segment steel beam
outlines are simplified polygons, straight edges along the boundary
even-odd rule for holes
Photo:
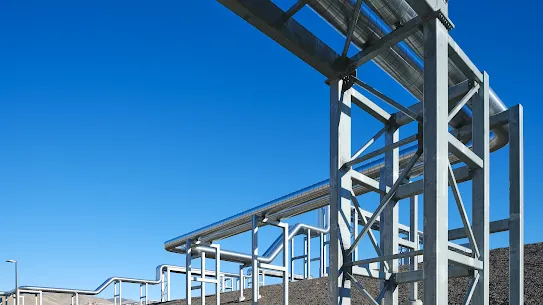
[[[358,20],[360,13],[361,15],[360,9],[362,5],[363,1],[364,0],[356,0],[356,3],[353,10],[353,14],[346,37],[343,50],[342,53],[342,57],[344,58],[348,55],[348,51],[352,40],[352,36]]]
[[[424,180],[422,179],[420,180],[414,181],[410,183],[406,184],[400,186],[395,196],[398,200],[408,198],[412,196],[417,195],[423,194],[424,190]],[[453,170],[457,183],[465,182],[471,180],[472,177],[470,168],[467,166],[463,166]]]
[[[259,253],[258,246],[258,234],[259,218],[254,214],[251,221],[252,231],[252,252],[251,250],[252,258],[252,305],[258,305],[259,293],[259,272],[258,251]]]
[[[483,159],[476,154],[455,137],[449,133],[448,136],[449,149],[451,153],[452,153],[461,160],[473,169],[479,169],[483,167],[484,163]]]
[[[423,141],[424,153],[424,249],[424,304],[439,305],[448,303],[448,242],[447,238],[448,224],[448,178],[447,174],[448,162],[448,72],[448,32],[437,18],[424,23],[424,88],[423,121],[424,137]],[[426,1],[416,0],[409,3],[425,3]]]
[[[186,275],[185,273],[186,279],[186,303],[187,305],[191,305],[192,303],[192,249],[192,242],[189,238],[186,243]],[[169,281],[168,283],[168,287],[170,285]]]
[[[307,4],[310,0],[299,0],[286,11],[283,15],[281,19],[282,24],[283,23],[290,19]]]
[[[418,229],[418,216],[419,212],[418,205],[418,195],[410,197],[410,228],[409,239],[414,245],[411,251],[417,251],[420,249],[420,245]],[[418,298],[418,283],[413,281],[410,285],[409,301],[415,302]],[[410,270],[415,273],[418,269],[419,260],[417,255],[410,258]]]
[[[412,111],[408,108],[397,102],[396,101],[377,90],[364,82],[354,77],[353,78],[356,84],[370,93],[374,95],[383,101],[401,112],[413,120],[419,120],[417,114]]]
[[[349,166],[352,166],[363,162],[378,156],[384,153],[386,154],[388,151],[395,150],[402,146],[416,141],[419,137],[416,133],[415,135],[413,135],[403,139],[387,145],[379,149],[373,151],[367,154],[357,158],[350,161],[345,165]]]
[[[381,252],[384,257],[392,257],[398,254],[398,239],[399,207],[393,198],[384,208],[381,216],[380,229],[380,242]],[[381,172],[381,188],[391,187],[398,182],[399,174],[399,147],[394,147],[393,149],[387,150],[384,157],[385,161],[385,165]],[[398,292],[396,285],[386,285],[385,281],[381,281],[381,289],[387,289],[383,296],[383,303],[389,305],[398,305]],[[385,148],[392,146],[399,142],[399,129],[395,126],[390,126],[385,135]],[[389,268],[386,270],[384,264],[380,264],[380,270],[383,276],[385,271],[394,274],[398,271],[398,259],[391,258],[386,261]],[[385,198],[386,194],[381,194],[381,201]]]
[[[277,22],[284,18],[285,12],[271,1],[267,0],[217,0],[222,4],[281,45],[327,77],[333,76],[339,69],[338,61],[340,55],[295,20],[290,18],[283,23]]]
[[[504,232],[509,230],[509,219],[502,219],[504,220],[499,220],[490,222],[489,227],[490,233],[492,234],[493,233]],[[458,228],[449,230],[448,235],[448,237],[449,241],[462,239],[467,237],[466,231],[464,227],[460,228]]]
[[[359,92],[353,89],[352,103],[356,105],[378,120],[385,124],[389,122],[391,115],[386,111],[370,100]]]
[[[510,166],[509,175],[510,204],[509,221],[509,299],[511,305],[519,305],[524,304],[524,156],[523,133],[523,109],[522,105],[518,105],[510,109],[509,130],[509,162]]]
[[[342,166],[351,159],[351,98],[353,89],[343,90],[343,80],[333,79],[330,83],[330,203],[330,237],[329,252],[330,268],[329,275],[330,281],[329,290],[330,304],[351,305],[351,281],[343,275],[347,272],[352,273],[352,268],[342,268],[343,263],[350,260],[350,255],[344,256],[344,249],[348,249],[351,245],[351,235],[350,231],[351,209],[350,193],[352,189],[352,182],[349,173],[350,169]]]
[[[417,16],[394,30],[377,41],[350,58],[350,64],[345,71],[347,73],[354,70],[364,64],[368,62],[385,50],[397,44],[417,31],[422,22],[421,18]]]
[[[489,305],[489,242],[490,232],[489,227],[489,185],[490,181],[489,176],[489,115],[489,79],[488,74],[484,72],[478,98],[473,104],[473,141],[473,151],[482,161],[484,165],[483,168],[474,169],[473,173],[472,188],[472,215],[473,231],[480,255],[479,259],[482,261],[483,269],[478,271],[479,275],[479,280],[477,285],[474,290],[473,299],[473,304],[484,305]]]

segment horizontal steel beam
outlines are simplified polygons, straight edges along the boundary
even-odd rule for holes
[[[325,76],[330,77],[336,74],[340,69],[338,62],[340,55],[295,20],[291,18],[282,23],[280,21],[285,17],[285,12],[271,1],[267,0],[217,0],[222,4],[278,43],[310,65]]]
[[[478,169],[483,168],[483,160],[472,151],[459,140],[455,137],[449,133],[448,136],[449,147],[449,151],[469,166],[474,169]]]
[[[493,233],[497,233],[507,231],[509,230],[509,219],[501,219],[503,220],[499,220],[490,222],[489,226],[489,230],[491,234]],[[457,229],[452,229],[448,231],[448,239],[449,241],[462,239],[467,237],[466,233],[464,228],[455,228]]]
[[[421,255],[423,254],[423,250],[420,250],[416,251],[404,252],[391,255],[384,255],[373,258],[359,260],[345,263],[344,262],[344,266],[352,266],[359,265],[357,266],[364,265],[379,262],[395,260],[395,259],[408,258],[415,256]]]
[[[422,179],[413,182],[401,185],[396,193],[395,198],[398,200],[407,198],[411,197],[415,195],[419,195],[423,193],[424,183]],[[456,178],[457,183],[466,182],[472,179],[470,168],[465,166],[454,169],[453,171]]]
[[[481,260],[471,257],[465,255],[454,251],[449,250],[447,254],[448,259],[451,263],[472,269],[482,270],[483,268],[483,263]]]

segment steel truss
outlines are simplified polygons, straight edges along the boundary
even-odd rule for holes
[[[491,120],[489,112],[489,78],[487,73],[476,70],[471,62],[461,65],[471,77],[471,87],[457,103],[449,108],[448,63],[449,39],[447,18],[442,14],[433,14],[421,23],[424,34],[424,101],[420,115],[357,79],[354,72],[337,73],[330,80],[330,145],[331,149],[330,194],[331,219],[330,236],[330,249],[330,304],[351,304],[351,284],[359,289],[371,304],[398,304],[397,284],[410,283],[410,304],[419,304],[417,282],[424,281],[424,304],[448,304],[448,277],[471,277],[463,304],[489,304],[489,239],[491,231],[502,231],[497,228],[491,229],[489,218],[489,139]],[[494,118],[494,124],[510,124],[510,219],[492,222],[492,227],[507,226],[510,236],[510,304],[523,304],[523,171],[522,106],[518,105]],[[353,104],[366,112],[384,125],[361,149],[351,156],[351,108]],[[411,121],[419,125],[417,134],[400,140],[399,129],[407,123],[398,124],[397,115],[389,113],[356,90],[352,85],[357,85],[396,109]],[[469,101],[473,111],[470,129],[472,148],[466,146],[467,141],[454,137],[459,131],[449,132],[450,122]],[[353,188],[357,184],[381,195],[381,200],[376,210],[368,217],[364,214]],[[354,165],[371,159],[382,154],[386,157],[379,182],[353,169]],[[398,200],[410,197],[410,234],[406,240],[399,236]],[[448,194],[450,186],[463,225],[461,229],[448,230]],[[472,179],[472,200],[471,223],[457,184]],[[359,259],[355,249],[366,234],[369,238],[377,254],[375,258]],[[381,279],[381,293],[377,296],[370,295],[355,275]],[[400,171],[399,148],[414,141],[418,141],[418,150]],[[419,250],[418,217],[418,194],[424,194],[424,248]],[[423,178],[410,182],[411,170],[420,160],[424,163]],[[354,267],[380,263],[379,275],[360,271]],[[384,147],[362,155],[382,135],[385,139]],[[410,271],[398,272],[398,260],[409,258]],[[372,227],[380,216],[380,241],[372,234]],[[470,241],[466,247],[451,241],[466,237]],[[450,157],[460,160],[465,166],[453,168]],[[423,269],[418,270],[419,258],[423,258]],[[358,232],[358,219],[362,220],[363,228]],[[381,48],[389,48],[390,44],[383,42]],[[408,251],[399,252],[400,246]],[[380,51],[372,50],[374,56]]]

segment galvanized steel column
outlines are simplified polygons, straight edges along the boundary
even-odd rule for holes
[[[520,305],[524,304],[524,162],[523,129],[523,109],[522,105],[518,105],[509,109],[510,116],[509,121],[509,158],[510,170],[509,174],[510,192],[509,236],[509,304],[514,305]]]
[[[424,180],[424,275],[424,305],[439,305],[448,304],[448,161],[448,33],[443,24],[436,18],[428,21],[424,24],[424,87],[423,120]]]
[[[489,239],[490,235],[489,226],[489,169],[490,167],[489,150],[489,79],[488,74],[484,71],[483,76],[483,82],[480,87],[479,92],[479,97],[474,99],[473,106],[473,116],[472,120],[473,124],[473,151],[483,162],[483,168],[473,169],[472,191],[472,222],[473,232],[480,255],[479,260],[483,261],[483,269],[475,272],[479,272],[479,281],[475,288],[473,296],[473,304],[482,305],[489,305],[489,273],[490,269],[489,262]]]
[[[399,214],[397,202],[391,199],[384,209],[381,215],[380,230],[380,241],[381,253],[385,256],[398,254],[398,230]],[[386,190],[387,187],[392,187],[398,178],[399,172],[399,148],[395,148],[385,153],[385,166],[381,172],[380,187]],[[385,305],[398,305],[398,300],[397,285],[386,285],[385,281],[381,281],[381,289],[386,289],[382,303]],[[391,145],[399,140],[399,129],[395,126],[390,126],[385,133],[385,146]],[[392,274],[398,272],[398,260],[387,260],[388,272]],[[384,264],[381,262],[381,273],[384,278]],[[382,200],[385,195],[381,195]]]
[[[351,281],[343,276],[345,271],[351,273],[352,267],[345,268],[340,272],[344,261],[351,261],[350,256],[343,258],[343,252],[351,247],[351,235],[350,231],[351,209],[350,192],[352,188],[352,182],[348,170],[343,168],[343,164],[349,161],[351,157],[351,89],[343,90],[343,80],[334,79],[330,83],[330,166],[330,236],[329,249],[330,269],[329,273],[330,285],[330,304],[351,305]]]

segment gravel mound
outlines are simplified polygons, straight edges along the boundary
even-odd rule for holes
[[[543,304],[543,243],[525,245],[525,305],[538,305]],[[491,251],[490,261],[491,265],[490,276],[490,304],[497,305],[508,305],[508,248],[499,248]],[[308,304],[321,305],[328,305],[328,278],[319,278],[289,283],[289,303],[293,305],[304,305]],[[462,278],[449,280],[449,304],[462,304],[468,285],[468,279]],[[269,305],[282,304],[282,285],[269,285],[261,288],[260,293],[262,297],[258,302],[262,305]],[[244,305],[251,304],[251,289],[245,289],[244,293],[246,300],[238,303],[239,291],[221,293],[221,304],[237,304]],[[362,277],[362,282],[371,295],[376,296],[379,292],[379,281]],[[352,304],[363,305],[370,304],[364,297],[357,288],[352,287]],[[399,285],[399,304],[406,303],[409,289],[409,285]],[[186,300],[176,300],[163,303],[167,305],[184,305]],[[214,305],[216,300],[214,295],[206,297],[206,304]],[[423,284],[419,282],[419,296],[422,300]],[[193,298],[192,304],[200,305],[200,298]]]

